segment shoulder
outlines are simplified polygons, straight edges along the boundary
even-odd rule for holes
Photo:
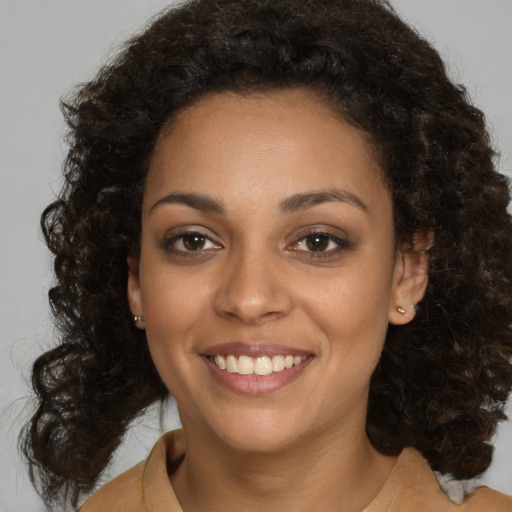
[[[463,502],[460,510],[464,512],[512,512],[512,497],[486,487],[480,487],[467,496]]]
[[[105,511],[118,512],[135,512],[144,511],[142,485],[145,460],[118,476],[108,483],[103,486],[89,498],[79,510],[79,512],[101,512]]]
[[[486,487],[480,487],[467,496],[460,495],[460,503],[451,500],[439,483],[425,458],[415,448],[406,448],[399,457],[395,466],[385,485],[377,497],[364,512],[380,512],[384,510],[392,512],[512,512],[512,498]]]
[[[169,475],[179,464],[183,458],[185,451],[182,430],[165,433],[156,444],[147,459],[118,476],[102,487],[89,498],[79,510],[79,512],[182,512],[169,480]]]

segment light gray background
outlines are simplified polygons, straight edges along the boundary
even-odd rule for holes
[[[58,106],[59,97],[75,84],[91,77],[101,62],[132,33],[141,28],[148,18],[170,3],[163,0],[0,0],[0,324],[2,331],[0,339],[0,510],[7,512],[40,512],[43,508],[30,486],[16,448],[18,431],[30,414],[30,395],[28,390],[29,364],[51,342],[53,333],[45,294],[51,281],[50,261],[39,232],[39,214],[59,187],[59,171],[65,148],[62,143],[64,128]],[[487,114],[495,144],[502,152],[500,170],[512,176],[512,61],[509,54],[512,44],[512,0],[391,0],[397,10],[431,40],[449,63],[451,75],[455,80],[465,83],[476,102]],[[142,459],[161,432],[157,411],[153,411],[132,430],[117,457],[110,476]],[[501,425],[497,439],[495,461],[483,479],[485,483],[512,495],[512,424]],[[172,408],[166,419],[165,430],[179,424]],[[508,409],[512,417],[512,405]]]

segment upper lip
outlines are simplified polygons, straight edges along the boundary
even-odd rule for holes
[[[235,341],[217,344],[210,346],[201,352],[205,356],[224,355],[234,355],[238,356],[243,355],[251,357],[282,355],[305,356],[311,355],[311,351],[304,350],[266,341],[246,342]]]

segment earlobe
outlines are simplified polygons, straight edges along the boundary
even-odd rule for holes
[[[402,248],[398,250],[395,266],[394,282],[390,304],[389,323],[396,325],[402,325],[408,323],[415,317],[417,306],[424,296],[428,282],[428,273],[429,257],[428,250],[432,245],[432,235],[430,232],[424,235],[415,237],[412,247]]]
[[[391,307],[389,317],[389,323],[396,325],[402,325],[407,323],[411,321],[415,316],[417,308],[417,303],[412,303],[407,305],[400,305],[396,306],[393,311],[394,304]]]
[[[127,259],[128,268],[127,291],[127,296],[130,309],[132,313],[134,322],[137,328],[144,329],[144,320],[141,295],[139,272],[139,261],[130,256]]]

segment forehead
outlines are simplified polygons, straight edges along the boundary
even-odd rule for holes
[[[177,191],[194,192],[227,198],[243,196],[250,202],[273,197],[277,203],[283,196],[320,189],[341,188],[365,197],[370,202],[389,202],[389,195],[367,134],[352,126],[324,100],[310,90],[295,89],[267,93],[244,95],[227,92],[209,95],[177,113],[161,133],[154,148],[144,197],[154,199],[160,194]]]

